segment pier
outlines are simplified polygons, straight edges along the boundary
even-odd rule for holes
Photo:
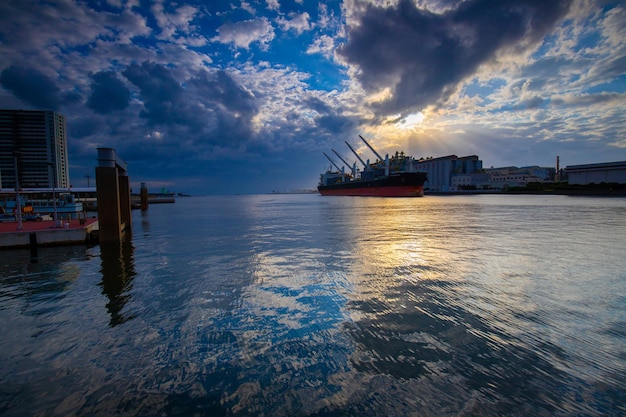
[[[43,221],[23,222],[21,230],[18,230],[18,222],[4,222],[0,223],[0,249],[21,248],[31,248],[31,250],[44,246],[52,246],[74,244],[94,244],[98,242],[98,232],[99,226],[98,219],[94,218],[89,218],[85,219],[77,219],[63,220],[60,227],[56,227],[54,220]]]
[[[24,212],[20,206],[19,185],[15,186],[16,216],[15,221],[0,222],[0,249],[21,248],[30,248],[32,253],[36,253],[38,247],[43,246],[65,245],[82,243],[92,245],[102,242],[119,242],[125,234],[131,234],[131,209],[130,188],[126,162],[118,157],[114,149],[110,148],[98,148],[98,165],[96,169],[96,195],[98,218],[86,218],[84,211],[82,219],[78,211],[74,220],[69,214],[67,219],[58,220],[56,204],[54,208],[54,220],[43,220],[38,216],[35,221],[24,221],[23,216]],[[147,198],[144,199],[147,209]],[[147,196],[147,189],[143,192]],[[142,191],[146,187],[142,185]]]

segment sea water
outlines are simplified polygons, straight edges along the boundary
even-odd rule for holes
[[[555,196],[427,196],[423,198],[356,198],[307,195],[179,197],[175,204],[151,205],[146,212],[132,211],[132,236],[119,244],[41,248],[34,259],[28,250],[0,251],[0,414],[6,416],[448,416],[466,415],[533,416],[626,416],[626,199]]]

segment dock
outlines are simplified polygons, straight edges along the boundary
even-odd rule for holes
[[[22,230],[18,230],[18,222],[4,222],[0,223],[0,249],[27,248],[33,249],[38,247],[49,246],[55,246],[77,244],[96,244],[98,240],[99,223],[97,218],[89,218],[85,219],[80,219],[62,220],[59,227],[55,227],[55,220],[33,221],[27,221],[22,223]]]

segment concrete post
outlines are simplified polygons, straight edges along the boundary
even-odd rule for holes
[[[99,165],[96,169],[96,184],[99,226],[99,238],[101,242],[119,242],[124,231],[130,232],[131,226],[130,185],[125,162],[118,158],[113,148],[98,148],[98,159]]]
[[[99,239],[103,242],[120,241],[122,229],[121,226],[121,220],[119,202],[119,190],[118,177],[116,168],[106,167],[96,167],[96,179],[97,201],[99,228]]]
[[[143,181],[141,184],[140,192],[141,206],[141,210],[144,211],[148,209],[148,190],[145,183]]]

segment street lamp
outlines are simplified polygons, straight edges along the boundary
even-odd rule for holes
[[[85,176],[87,179],[87,186],[89,189],[90,185],[90,181],[91,175],[85,175]]]
[[[58,228],[59,226],[60,228],[60,223],[58,219],[57,209],[56,192],[55,188],[56,186],[56,167],[54,163],[52,162],[48,162],[47,164],[52,167],[53,173],[53,185],[52,189],[53,199],[53,212],[54,226]]]
[[[23,228],[21,212],[21,199],[19,193],[19,187],[18,164],[18,156],[23,153],[19,151],[15,151],[13,152],[15,163],[15,180],[16,204],[16,212],[18,225],[17,230],[22,230]]]

